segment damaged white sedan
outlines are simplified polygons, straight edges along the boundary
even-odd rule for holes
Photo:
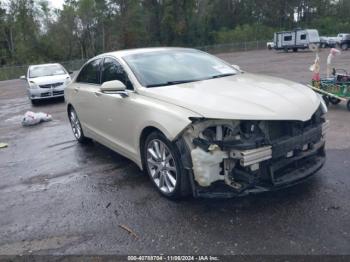
[[[151,48],[120,51],[101,55],[87,62],[65,92],[68,114],[74,134],[78,141],[83,142],[92,139],[131,159],[142,169],[148,173],[153,183],[160,193],[169,198],[178,198],[192,194],[196,197],[232,197],[278,189],[293,185],[306,179],[321,169],[325,161],[325,136],[328,125],[325,115],[327,110],[321,98],[306,86],[282,79],[241,72],[237,66],[233,66],[211,55],[197,50],[177,48]]]

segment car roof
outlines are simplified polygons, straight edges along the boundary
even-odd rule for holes
[[[189,50],[197,50],[195,49],[188,48],[174,47],[157,47],[155,48],[145,48],[129,49],[116,51],[102,54],[96,57],[96,58],[110,55],[111,56],[117,57],[121,57],[129,55],[139,54],[153,52],[169,51],[178,50],[184,50],[182,51]]]

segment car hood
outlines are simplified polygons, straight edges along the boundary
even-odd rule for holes
[[[34,78],[30,78],[27,80],[36,83],[34,84],[41,85],[53,84],[55,83],[62,82],[64,83],[68,77],[69,79],[70,77],[67,73],[66,75],[48,76]]]
[[[318,95],[308,87],[294,82],[273,77],[245,73],[233,76],[177,85],[153,88],[142,88],[139,92],[140,94],[171,103],[195,112],[206,118],[219,119],[266,120],[293,120],[306,121],[310,119],[320,105],[320,100]]]

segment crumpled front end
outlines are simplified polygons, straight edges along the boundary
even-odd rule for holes
[[[274,190],[296,184],[306,179],[321,169],[325,161],[325,136],[329,125],[320,106],[310,120],[305,122],[299,121],[253,121],[194,119],[192,125],[186,129],[182,136],[180,149],[185,167],[192,171],[192,186],[194,190],[194,195],[198,197],[229,197]],[[184,153],[184,146],[188,154]]]

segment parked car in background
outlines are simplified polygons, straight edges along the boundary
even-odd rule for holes
[[[267,42],[267,49],[272,50],[275,46],[275,44],[272,40],[271,42]]]
[[[325,48],[329,46],[328,45],[329,37],[323,36],[321,36],[320,39],[320,46],[321,48]]]
[[[74,135],[79,142],[85,142],[90,138],[110,148],[132,160],[149,175],[151,180],[160,193],[169,198],[176,198],[192,194],[197,197],[229,197],[280,189],[303,181],[318,171],[325,163],[325,136],[328,124],[325,117],[327,109],[321,97],[304,85],[268,76],[257,75],[241,72],[237,66],[230,65],[216,57],[194,49],[174,48],[150,48],[120,51],[100,55],[88,61],[65,91],[68,115]]]
[[[336,47],[338,42],[340,41],[338,37],[331,37],[321,36],[320,39],[320,47],[323,48],[332,48]]]
[[[297,52],[300,49],[308,49],[311,44],[315,44],[319,45],[320,43],[320,39],[318,31],[314,29],[307,29],[305,30],[301,29],[297,29],[293,31],[290,31],[276,32],[274,36],[274,41],[275,47],[273,47],[277,50],[283,50],[286,52],[290,51],[288,50],[293,50],[293,52]]]
[[[58,97],[64,97],[64,90],[71,81],[70,73],[61,65],[56,63],[54,64],[50,64],[32,65],[28,68],[26,76],[21,76],[21,80],[22,79],[27,81],[27,88],[28,96],[32,103],[33,104],[40,100]]]
[[[340,48],[345,51],[346,50],[350,47],[350,34],[346,33],[341,33],[337,35],[338,40],[337,43]]]
[[[328,37],[328,40],[327,47],[333,48],[337,46],[338,38],[339,37]]]

